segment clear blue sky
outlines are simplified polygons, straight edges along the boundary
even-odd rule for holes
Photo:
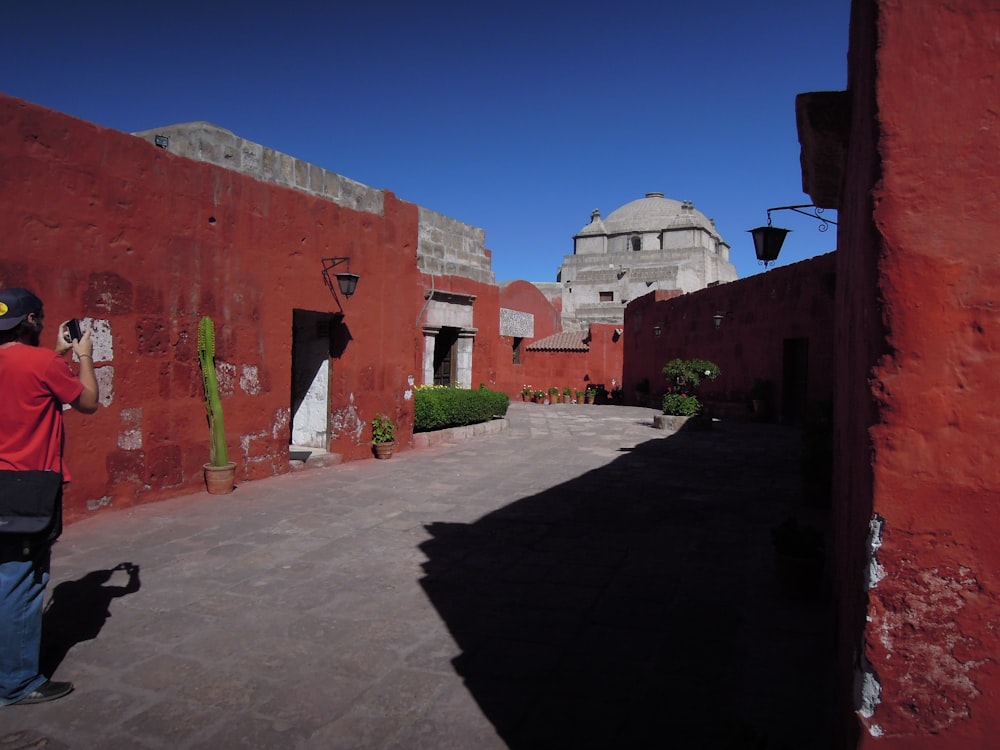
[[[140,3],[109,0],[92,3],[39,0],[6,4],[0,29],[0,91],[114,129],[130,132],[203,119],[250,139],[485,230],[497,279],[551,280],[594,207],[604,215],[652,190],[693,204],[716,222],[741,277],[760,272],[747,230],[766,222],[766,207],[811,202],[802,192],[794,108],[796,93],[845,88],[850,1],[634,0],[596,3],[590,0],[422,1],[316,0]],[[835,228],[822,235],[815,220],[785,211],[774,214],[774,224],[792,228],[778,266],[835,249]]]

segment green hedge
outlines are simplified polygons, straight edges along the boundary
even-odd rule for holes
[[[415,389],[414,402],[414,432],[423,432],[489,421],[496,417],[505,415],[509,405],[509,397],[504,393],[490,390],[481,385],[477,391],[454,387],[422,386]]]

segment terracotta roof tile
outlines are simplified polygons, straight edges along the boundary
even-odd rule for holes
[[[589,346],[584,340],[587,334],[580,332],[560,332],[538,340],[532,343],[525,348],[529,351],[579,351],[584,352],[589,351]]]

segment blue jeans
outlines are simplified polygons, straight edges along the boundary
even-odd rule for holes
[[[20,545],[0,545],[0,706],[16,702],[45,683],[48,679],[39,673],[39,667],[44,591],[49,579],[50,544],[44,543],[33,549],[29,558],[21,553]]]

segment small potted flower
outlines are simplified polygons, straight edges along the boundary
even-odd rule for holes
[[[575,400],[577,404],[581,404],[585,403],[585,391],[576,390],[575,393]]]
[[[558,403],[559,395],[559,389],[556,387],[550,387],[548,391],[549,401],[550,404],[554,404]]]
[[[372,440],[375,457],[379,459],[387,459],[391,458],[395,445],[395,440],[396,426],[388,416],[378,413],[372,421]]]
[[[540,389],[534,392],[535,402],[540,404],[544,404],[545,402],[546,395],[544,391]]]
[[[594,404],[596,398],[597,392],[596,388],[588,387],[585,392],[585,398],[587,404]]]
[[[573,389],[569,387],[564,387],[562,393],[563,399],[563,403],[569,404],[573,402]]]
[[[526,402],[532,400],[533,390],[531,385],[524,385],[521,392],[522,400]]]

